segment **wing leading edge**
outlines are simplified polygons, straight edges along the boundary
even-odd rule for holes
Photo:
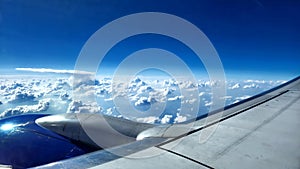
[[[38,167],[36,168],[67,168],[71,166],[77,168],[150,168],[187,168],[276,168],[300,168],[300,133],[297,131],[300,126],[300,76],[289,82],[280,86],[246,100],[238,104],[232,105],[211,114],[223,113],[222,118],[217,121],[213,121],[209,123],[204,123],[205,118],[198,120],[192,130],[185,133],[181,129],[190,126],[187,124],[181,124],[170,130],[170,126],[162,126],[149,129],[142,133],[142,140],[125,145],[115,147],[108,150],[103,150],[70,159]],[[215,125],[219,125],[207,141],[201,142],[200,137],[202,132],[208,131]]]

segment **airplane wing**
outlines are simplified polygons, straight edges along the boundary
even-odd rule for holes
[[[183,128],[190,127],[189,123],[172,126],[154,127],[140,133],[138,141],[104,150],[101,150],[73,158],[37,167],[35,168],[91,168],[95,169],[118,168],[126,169],[139,168],[191,168],[204,169],[221,168],[225,169],[244,168],[300,168],[300,134],[299,130],[300,126],[300,76],[280,86],[235,104],[231,105],[212,113],[212,116],[222,113],[222,117],[217,121],[212,121],[209,123],[204,123],[204,119],[198,119],[192,128],[188,132],[184,132]],[[205,141],[201,141],[201,134],[214,128],[217,124],[218,126],[209,139]]]

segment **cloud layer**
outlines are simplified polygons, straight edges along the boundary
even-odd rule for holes
[[[26,78],[0,78],[0,118],[27,113],[48,113],[52,114],[63,113],[97,113],[130,119],[135,121],[151,123],[158,123],[165,124],[182,122],[188,120],[192,116],[189,111],[181,112],[182,105],[191,109],[197,100],[193,97],[199,97],[200,103],[199,113],[206,114],[213,103],[211,97],[212,97],[211,86],[218,86],[218,82],[199,80],[196,84],[186,79],[181,79],[179,82],[173,79],[155,80],[142,77],[135,77],[134,79],[113,83],[111,78],[94,79],[89,72],[74,72],[74,70],[36,69],[30,68],[17,68],[17,70],[48,73],[69,74],[78,73],[68,77],[64,77]],[[234,80],[232,81],[227,81],[227,95],[221,98],[228,104],[235,103],[278,85],[285,81],[269,81],[247,80]],[[124,105],[128,106],[127,103],[134,109],[141,113],[140,115],[130,114],[131,108],[124,112],[120,112],[120,108],[114,104],[114,98],[125,98]],[[182,95],[181,89],[190,90],[196,87],[200,92],[195,96],[190,96],[186,97]],[[152,107],[161,114],[150,114],[148,110]],[[162,107],[161,105],[165,106],[163,110],[155,109]]]

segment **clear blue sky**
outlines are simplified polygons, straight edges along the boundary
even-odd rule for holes
[[[109,22],[122,16],[134,13],[152,11],[170,13],[186,19],[200,28],[209,38],[218,52],[226,72],[237,72],[266,74],[295,76],[300,74],[300,1],[294,0],[227,0],[165,0],[161,1],[145,0],[86,0],[32,0],[28,1],[18,0],[0,0],[0,69],[13,69],[17,67],[39,67],[63,69],[72,69],[82,46],[91,35],[102,26]],[[111,57],[103,62],[108,66],[113,66],[119,63],[122,58],[133,51],[148,47],[157,47],[164,48],[185,57],[184,59],[193,66],[194,62],[189,59],[193,54],[189,49],[178,48],[181,44],[169,38],[160,36],[142,35],[128,39],[115,47],[115,52],[110,53]]]

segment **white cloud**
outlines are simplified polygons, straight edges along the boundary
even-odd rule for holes
[[[168,80],[164,80],[162,83],[163,86],[165,87],[169,87],[174,86],[172,87],[177,87],[179,83],[175,80],[174,79],[170,79]]]
[[[17,91],[16,93],[12,95],[8,101],[8,102],[13,103],[27,101],[31,101],[35,99],[36,98],[34,94],[29,92],[30,91]]]
[[[167,87],[168,88],[164,88],[163,91],[163,95],[165,96],[169,95],[175,91],[171,88]]]
[[[196,98],[192,98],[194,99],[186,100],[186,102],[190,104],[194,104],[197,100]]]
[[[221,97],[221,99],[232,99],[234,97],[230,96],[223,96],[225,97]]]
[[[246,80],[243,82],[248,83],[259,83],[264,84],[268,82],[264,80]],[[270,82],[271,82],[271,81],[270,80]]]
[[[171,115],[164,115],[164,116],[161,120],[162,125],[163,124],[167,124],[171,122],[170,121],[173,116]]]
[[[138,90],[137,92],[138,94],[141,93],[150,92],[154,90],[151,86],[141,86]]]
[[[241,84],[240,86],[240,83],[236,83],[236,84],[228,88],[231,89],[236,89],[240,88]]]
[[[106,115],[112,115],[113,113],[113,108],[108,108],[106,111]]]
[[[205,106],[210,106],[214,103],[212,102],[207,102],[206,101]]]
[[[139,77],[135,77],[132,81],[132,82],[137,83],[141,82],[142,81]]]
[[[204,95],[206,93],[204,92],[200,92],[199,95],[200,97]]]
[[[0,115],[1,118],[10,116],[14,115],[18,115],[26,113],[36,113],[48,110],[50,103],[50,99],[43,99],[38,102],[38,104],[34,105],[27,105],[19,106],[15,108],[11,108],[6,110],[2,113]]]
[[[102,108],[95,103],[88,104],[81,102],[83,101],[77,100],[73,100],[69,105],[67,112],[68,113],[100,113],[102,112]]]
[[[244,95],[246,96],[237,97],[234,99],[238,100],[242,100],[252,97],[248,95]]]
[[[107,98],[105,99],[104,100],[104,101],[109,102],[109,101],[113,101],[113,98]]]
[[[95,77],[90,74],[80,74],[78,75],[74,75],[70,76],[69,80],[68,78],[69,84],[70,86],[74,88],[76,88],[83,85],[88,85],[93,86],[98,83],[100,82],[96,80]]]
[[[74,70],[64,70],[56,69],[40,68],[16,68],[16,70],[21,71],[37,72],[38,73],[51,73],[66,74],[90,74],[88,75],[94,74],[94,73],[86,71]]]
[[[185,116],[183,116],[178,113],[177,112],[176,117],[174,120],[174,123],[178,123],[183,122],[187,120],[187,117]]]
[[[70,95],[66,92],[62,93],[61,93],[59,97],[61,100],[70,100]]]
[[[57,79],[54,84],[50,84],[52,85],[52,89],[55,90],[66,89],[70,89],[71,86],[70,85],[66,79]]]
[[[253,88],[259,88],[259,86],[253,83],[252,84],[246,85],[243,86],[244,89]]]
[[[3,105],[0,106],[0,112],[7,112],[3,114],[20,114],[28,112],[36,112],[42,109],[27,108],[29,104],[36,104],[36,101],[44,99],[51,98],[51,106],[46,113],[57,112],[82,113],[86,112],[103,113],[111,115],[118,115],[117,111],[113,108],[114,104],[111,100],[118,96],[128,97],[135,106],[149,105],[153,103],[154,106],[169,101],[168,105],[177,105],[176,101],[181,99],[182,102],[190,108],[194,108],[188,103],[195,104],[197,99],[192,99],[193,97],[187,96],[183,99],[181,95],[180,87],[186,88],[185,90],[191,90],[187,88],[200,88],[201,106],[207,106],[211,105],[211,86],[219,85],[218,83],[204,80],[199,82],[199,85],[188,80],[183,79],[178,82],[172,79],[166,80],[160,80],[154,79],[143,81],[145,79],[136,78],[126,86],[129,81],[123,81],[119,84],[115,82],[113,84],[111,78],[103,78],[95,81],[95,77],[90,74],[76,74],[75,77],[68,78],[63,76],[59,78],[55,77],[42,76],[27,78],[16,77],[7,79],[0,77],[0,99]],[[228,90],[228,95],[220,99],[226,99],[226,104],[230,104],[242,100],[267,89],[271,88],[284,82],[285,81],[248,81],[238,80],[236,81],[230,81],[228,89],[236,89],[234,90]],[[173,112],[167,112],[173,110],[166,108],[166,113],[174,115],[171,119],[167,116],[160,119],[152,114],[152,117],[139,118],[140,122],[160,123],[174,123],[186,121],[188,112],[184,112],[180,115]],[[104,110],[95,103],[95,99],[103,104]],[[255,90],[246,90],[243,88],[255,88]],[[27,105],[20,108],[20,102]],[[49,69],[39,70],[46,73]],[[63,73],[63,71],[56,70],[56,73]],[[64,73],[74,73],[71,70]],[[116,88],[112,88],[112,85],[116,85]],[[138,117],[132,117],[134,121]],[[77,102],[72,102],[72,100],[77,100]],[[7,107],[11,107],[10,111]],[[74,84],[72,80],[76,81]],[[143,109],[145,107],[138,107]]]
[[[135,103],[135,106],[139,106],[148,105],[153,103],[156,102],[155,98],[152,98],[150,95],[147,99],[147,97],[140,97],[139,100],[138,99]]]
[[[137,118],[136,121],[144,123],[151,123],[152,124],[160,120],[158,119],[160,118],[153,116],[148,116],[150,117]]]
[[[183,96],[176,96],[172,98],[168,98],[168,101],[175,101],[179,100],[183,98]]]
[[[198,87],[198,84],[194,84],[192,81],[186,80],[188,81],[183,81],[179,82],[179,86],[178,84],[179,88],[184,89],[194,89]]]

